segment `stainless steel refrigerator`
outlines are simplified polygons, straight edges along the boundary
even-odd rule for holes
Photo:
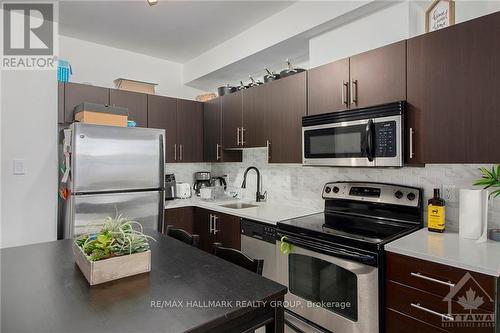
[[[61,199],[62,207],[58,227],[58,238],[71,238],[88,230],[94,225],[109,216],[114,217],[118,214],[137,221],[147,228],[161,229],[163,224],[164,204],[164,161],[165,131],[145,128],[131,128],[73,123],[67,130],[65,138],[68,160],[61,151],[61,161],[69,161],[70,168],[69,177],[66,182],[61,181],[61,185],[67,187],[69,194],[66,199]]]

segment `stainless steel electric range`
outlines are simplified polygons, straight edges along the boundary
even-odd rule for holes
[[[317,214],[277,223],[277,245],[281,252],[278,256],[278,281],[290,288],[286,298],[288,302],[288,320],[296,324],[288,325],[295,328],[308,326],[320,332],[324,330],[339,333],[372,333],[383,332],[384,284],[384,244],[422,228],[423,220],[422,190],[418,188],[391,184],[359,182],[332,182],[325,185],[323,191],[325,206],[324,213]]]

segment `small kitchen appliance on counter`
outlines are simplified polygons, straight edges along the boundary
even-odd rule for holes
[[[176,186],[176,197],[182,199],[186,199],[191,197],[191,187],[189,183],[177,183]]]
[[[325,184],[322,195],[325,202],[325,212],[277,223],[277,250],[282,251],[278,257],[276,270],[279,283],[287,286],[290,290],[284,299],[292,304],[305,304],[312,302],[319,305],[312,307],[295,307],[286,310],[285,322],[289,316],[305,318],[304,325],[311,322],[330,331],[338,333],[349,333],[384,332],[384,244],[422,228],[423,220],[422,189],[399,185],[363,182],[333,182]],[[341,302],[346,306],[336,306]]]
[[[200,190],[201,188],[210,187],[211,185],[211,173],[207,171],[199,171],[201,172],[197,172],[194,174],[195,182],[193,188],[197,196],[200,196]]]
[[[175,175],[172,173],[168,173],[166,174],[165,175],[165,200],[171,200],[175,199],[176,195],[176,182]]]

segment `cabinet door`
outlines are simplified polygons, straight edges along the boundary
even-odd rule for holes
[[[242,92],[241,91],[230,94],[221,97],[223,122],[222,129],[222,143],[224,148],[235,148],[240,147],[239,129],[242,125]]]
[[[242,145],[249,148],[254,147],[265,147],[268,137],[265,124],[265,119],[268,109],[268,96],[269,90],[266,85],[261,85],[242,91],[242,108],[243,112],[242,121],[242,132],[241,137]]]
[[[220,98],[216,98],[204,103],[204,162],[217,162],[221,160],[222,149],[221,142],[222,117],[221,112],[221,103]]]
[[[121,90],[114,89],[110,89],[110,95],[109,100],[111,105],[119,106],[128,108],[129,120],[135,121],[138,127],[147,127],[148,124],[147,119],[147,95],[142,93],[133,92]]]
[[[64,92],[64,123],[70,123],[74,121],[74,108],[80,104],[85,102],[108,105],[110,102],[109,98],[110,90],[107,88],[98,87],[89,85],[74,83],[65,83]]]
[[[500,159],[500,150],[498,146],[500,140],[498,104],[500,106],[500,95],[497,90],[500,85],[500,68],[497,57],[500,51],[500,40],[496,35],[500,28],[500,13],[495,13],[483,17],[462,23],[408,40],[408,99],[410,123],[415,129],[415,158],[426,163],[498,163]]]
[[[350,77],[351,81],[350,94],[350,108],[364,107],[402,100],[406,100],[406,41],[399,42],[356,55],[350,58]]]
[[[269,108],[268,117],[266,120],[270,135],[269,146],[269,162],[276,163],[302,163],[302,117],[306,115],[306,72],[302,72],[267,84],[269,88]]]
[[[318,114],[332,112],[347,109],[349,106],[349,58],[344,59],[311,69],[308,72],[308,115]]]
[[[165,233],[168,225],[172,225],[176,228],[182,229],[192,234],[194,233],[194,207],[182,207],[180,208],[166,209],[164,216],[164,229]]]
[[[213,251],[213,244],[216,240],[211,228],[212,228],[211,217],[214,214],[210,211],[205,209],[199,208],[195,208],[194,233],[199,235],[199,248],[207,252],[212,253]]]
[[[165,148],[166,152],[166,162],[171,163],[175,162],[177,157],[175,148],[177,147],[177,99],[173,98],[154,95],[147,95],[148,103],[148,126],[146,127],[164,129],[166,132],[166,144]]]
[[[183,162],[203,162],[203,106],[201,102],[188,100],[178,99],[177,104],[177,126],[178,148],[178,161]]]
[[[224,247],[226,247],[241,250],[241,237],[240,218],[236,216],[218,213],[214,213],[216,217],[215,224],[217,239],[218,242],[222,243]]]

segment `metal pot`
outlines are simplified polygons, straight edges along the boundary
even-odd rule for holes
[[[265,83],[276,80],[280,79],[280,74],[272,72],[267,68],[265,68],[265,70],[267,73],[264,77],[264,81]]]
[[[244,84],[243,81],[240,81],[240,86],[237,87],[238,92],[239,91],[242,90],[249,88],[249,86]]]
[[[255,79],[253,77],[249,75],[249,77],[251,81],[248,85],[248,87],[252,87],[260,85],[264,84],[260,81],[253,80]]]
[[[288,67],[288,68],[281,71],[280,74],[281,78],[296,74],[305,71],[305,69],[299,68],[294,68],[291,63],[289,59],[286,59],[286,60]]]
[[[237,91],[237,88],[228,84],[226,84],[226,86],[219,87],[217,88],[218,94],[218,96],[223,96],[234,92]]]

